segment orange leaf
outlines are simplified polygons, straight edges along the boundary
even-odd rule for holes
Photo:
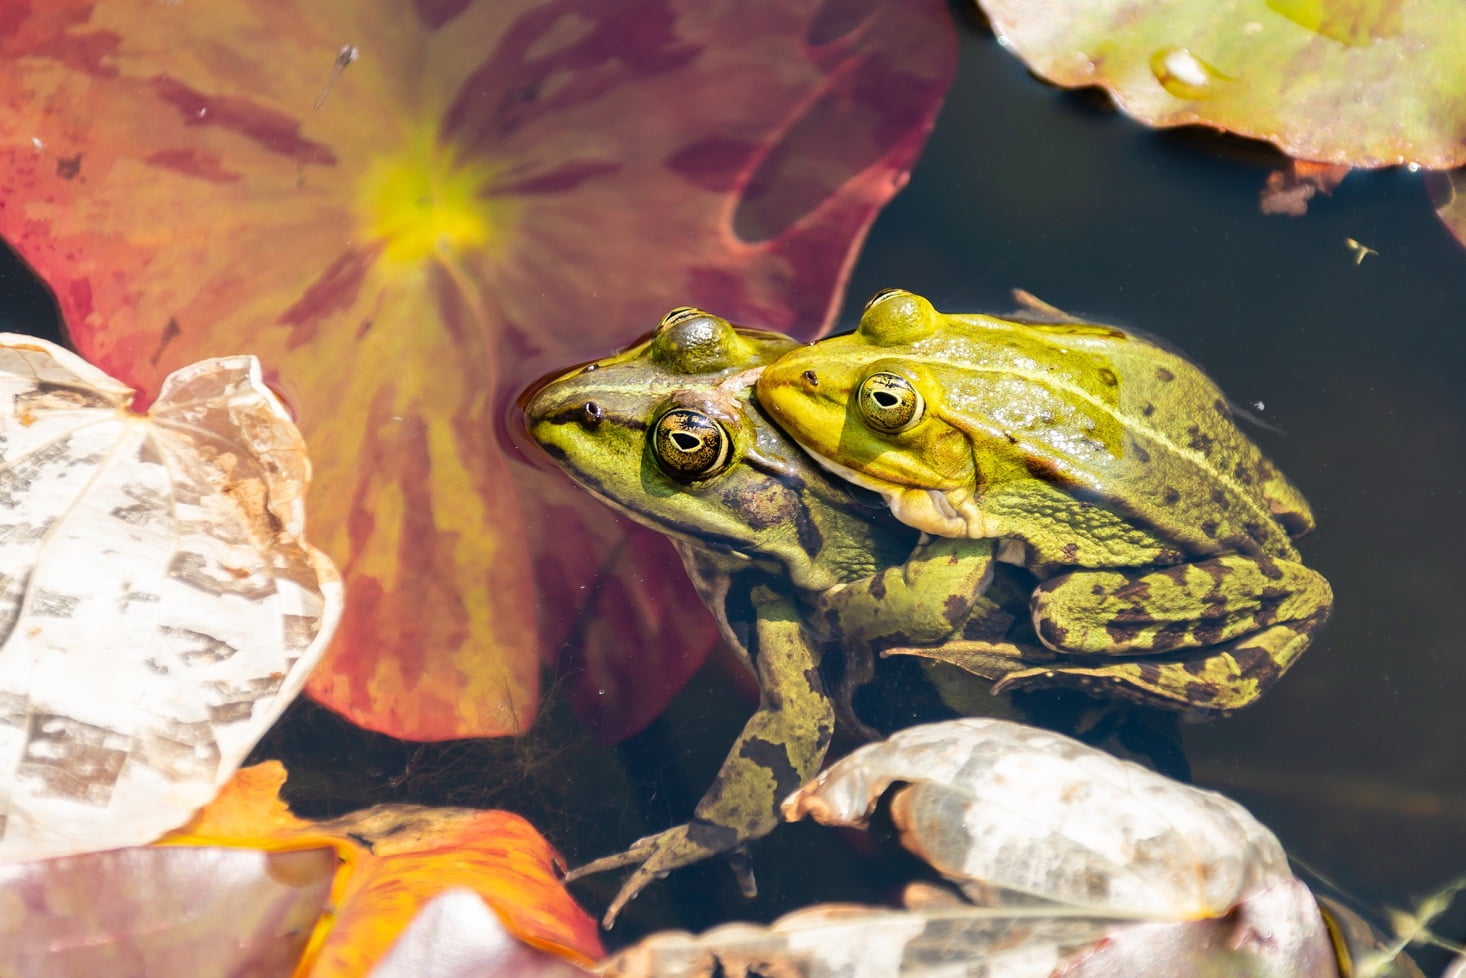
[[[196,6],[144,0],[53,0],[10,7],[0,19],[0,231],[54,288],[72,338],[88,358],[147,392],[175,365],[222,353],[256,352],[297,412],[315,461],[311,534],[344,570],[347,615],[310,694],[370,728],[417,740],[521,732],[535,716],[539,657],[577,662],[575,699],[612,739],[645,724],[697,665],[713,634],[665,543],[622,530],[563,481],[511,461],[504,418],[515,391],[536,374],[625,345],[674,304],[695,303],[747,322],[810,334],[829,321],[856,246],[879,208],[905,180],[954,69],[954,33],[942,0],[767,0],[598,2],[594,0],[221,0]],[[594,627],[612,612],[617,629]]]
[[[509,812],[397,805],[376,807],[329,821],[313,822],[296,818],[277,796],[286,770],[276,761],[241,770],[213,802],[161,844],[199,846],[233,845],[279,851],[331,846],[343,862],[332,889],[333,918],[324,920],[312,937],[300,974],[318,978],[345,978],[367,974],[425,902],[440,892],[459,886],[474,890],[497,913],[509,931],[521,940],[586,965],[603,954],[594,922],[574,903],[559,881],[559,856],[527,821]]]

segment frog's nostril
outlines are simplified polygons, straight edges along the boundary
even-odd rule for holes
[[[597,402],[591,401],[586,401],[582,409],[585,422],[591,426],[598,426],[604,417],[604,412],[601,406]]]
[[[819,384],[818,378],[814,370],[807,369],[800,375],[806,385],[812,388],[817,388]]]

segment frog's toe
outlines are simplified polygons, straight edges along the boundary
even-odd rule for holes
[[[626,851],[599,859],[568,872],[565,877],[566,883],[594,874],[636,864],[636,869],[626,879],[602,918],[602,925],[609,931],[625,906],[650,884],[664,877],[670,872],[727,851],[730,847],[711,845],[700,837],[697,822],[672,827],[662,832],[639,840]],[[741,861],[734,855],[734,862],[740,885],[746,894],[752,896],[753,878],[745,860]]]

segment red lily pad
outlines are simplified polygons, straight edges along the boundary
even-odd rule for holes
[[[1299,159],[1363,167],[1410,163],[1445,169],[1466,163],[1466,21],[1458,0],[1248,0],[1220,5],[1207,0],[978,0],[1002,42],[1046,80],[1068,87],[1103,85],[1125,112],[1149,126],[1206,125],[1269,141]]]
[[[622,528],[563,481],[511,460],[504,416],[515,391],[539,373],[625,345],[673,305],[694,303],[742,321],[812,336],[829,322],[856,248],[879,207],[904,183],[955,68],[954,34],[942,0],[651,0],[614,4],[584,0],[284,0],[170,4],[149,0],[53,0],[9,6],[0,18],[0,231],[53,288],[72,339],[90,360],[146,393],[177,365],[220,354],[255,352],[296,412],[315,461],[310,530],[347,578],[347,617],[309,693],[367,727],[415,739],[521,732],[535,716],[541,658],[580,662],[572,692],[608,739],[634,730],[656,714],[709,648],[713,633],[667,546]]]

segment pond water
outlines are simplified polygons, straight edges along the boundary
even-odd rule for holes
[[[1330,198],[1316,197],[1304,218],[1266,217],[1258,209],[1258,190],[1282,160],[1266,148],[1197,131],[1154,132],[1134,125],[1093,94],[1066,94],[1037,83],[980,28],[965,31],[960,72],[931,142],[908,187],[878,220],[850,287],[851,305],[879,287],[896,284],[929,296],[940,309],[1005,310],[1010,286],[1023,287],[1063,309],[1141,328],[1181,347],[1272,428],[1253,435],[1312,502],[1319,529],[1299,542],[1306,561],[1331,579],[1337,603],[1328,627],[1294,669],[1258,704],[1230,718],[1187,729],[1186,742],[1196,782],[1226,790],[1277,832],[1292,852],[1370,903],[1401,903],[1434,890],[1466,870],[1466,716],[1461,700],[1466,664],[1460,633],[1466,516],[1466,337],[1459,325],[1466,299],[1466,253],[1435,217],[1420,176],[1399,170],[1351,175]],[[1442,920],[1443,934],[1466,935],[1466,907]],[[1379,251],[1356,265],[1348,237]]]
[[[1265,147],[1193,131],[1157,133],[1126,120],[1095,95],[1064,93],[1038,83],[961,7],[963,61],[935,133],[908,186],[877,220],[849,286],[845,329],[870,293],[890,285],[917,291],[946,311],[1010,309],[1012,287],[1021,287],[1067,311],[1146,330],[1185,350],[1268,425],[1253,435],[1311,501],[1320,528],[1300,544],[1306,561],[1332,581],[1337,601],[1333,619],[1303,659],[1261,703],[1233,717],[1187,728],[1185,738],[1195,780],[1241,800],[1307,864],[1371,907],[1408,904],[1466,871],[1465,658],[1461,640],[1466,529],[1466,335],[1458,324],[1466,302],[1466,253],[1435,218],[1420,176],[1400,171],[1353,175],[1302,218],[1264,217],[1257,193],[1282,158]],[[302,704],[261,750],[290,760],[292,798],[305,812],[322,813],[376,800],[498,804],[526,812],[575,863],[624,847],[635,837],[685,819],[750,707],[729,689],[728,663],[714,661],[654,726],[615,751],[589,744],[556,701],[532,738],[488,744],[408,745],[356,731],[320,709]],[[702,927],[726,918],[768,919],[813,899],[882,897],[882,878],[854,875],[848,841],[802,825],[778,831],[755,855],[762,896],[744,903],[723,866],[695,867],[654,886],[629,910],[614,937],[628,940],[655,926]],[[0,270],[11,328],[48,329],[45,298],[8,267]],[[576,889],[593,912],[614,892],[614,878]],[[1440,921],[1445,936],[1466,937],[1466,906]],[[1377,251],[1356,264],[1350,237]],[[1441,956],[1423,952],[1419,960],[1438,973]]]

